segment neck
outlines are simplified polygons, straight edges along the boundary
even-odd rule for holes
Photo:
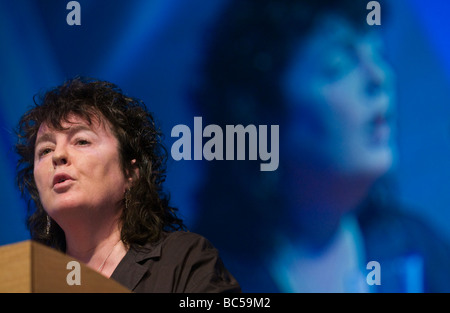
[[[119,216],[112,216],[109,218],[103,217],[100,219],[83,219],[83,221],[78,223],[73,218],[69,224],[65,224],[63,228],[65,233],[66,241],[66,253],[71,256],[84,263],[91,268],[104,274],[109,272],[108,278],[126,252],[125,246],[120,240],[121,237],[119,223]]]
[[[337,175],[330,172],[314,170],[310,168],[303,168],[297,175],[298,179],[293,186],[297,190],[293,199],[289,206],[291,208],[289,214],[290,227],[287,228],[288,235],[293,242],[300,241],[305,245],[311,247],[311,249],[320,249],[326,247],[338,229],[342,218],[346,214],[354,210],[357,206],[367,195],[370,187],[373,181],[359,177],[345,177],[341,175]]]

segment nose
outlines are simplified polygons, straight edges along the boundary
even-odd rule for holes
[[[394,75],[391,67],[378,50],[375,42],[370,41],[368,42],[364,41],[358,48],[359,60],[365,74],[365,91],[368,96],[377,96],[384,92],[389,93],[392,87]]]
[[[62,165],[67,165],[69,161],[67,152],[65,148],[60,146],[55,149],[52,155],[52,161],[54,168],[55,168]]]
[[[367,74],[366,89],[366,93],[370,96],[374,96],[384,91],[389,88],[389,81],[391,80],[389,67],[380,61],[371,60],[366,63],[365,69]]]

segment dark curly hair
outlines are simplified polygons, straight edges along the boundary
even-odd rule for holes
[[[76,77],[38,97],[34,97],[34,106],[22,116],[16,130],[18,138],[15,148],[20,157],[17,164],[17,183],[23,197],[28,200],[28,212],[27,223],[32,239],[65,252],[66,246],[64,232],[55,221],[49,218],[42,205],[33,175],[35,142],[40,125],[44,123],[57,130],[62,130],[62,122],[67,121],[71,115],[79,116],[91,124],[93,118],[110,123],[112,131],[119,143],[119,151],[122,173],[134,173],[138,168],[138,175],[134,175],[133,182],[123,202],[123,209],[121,217],[121,239],[127,245],[141,246],[148,242],[156,241],[163,231],[186,229],[183,222],[176,214],[177,210],[169,205],[169,195],[162,190],[165,179],[167,151],[162,142],[162,135],[152,115],[141,100],[127,96],[114,83],[88,78]]]

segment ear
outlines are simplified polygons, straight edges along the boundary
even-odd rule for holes
[[[128,184],[128,188],[130,188],[134,181],[138,179],[136,178],[139,178],[139,169],[136,164],[136,159],[132,159],[134,160],[131,160],[132,170],[134,172],[130,173],[127,169],[127,173]]]

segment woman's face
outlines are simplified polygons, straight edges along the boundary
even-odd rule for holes
[[[317,166],[346,175],[370,175],[379,176],[387,171],[392,164],[391,129],[390,121],[391,105],[393,94],[392,73],[380,54],[380,43],[373,34],[359,35],[344,19],[331,15],[321,20],[308,38],[304,41],[292,60],[285,74],[282,87],[291,112],[287,129],[289,135],[290,153],[296,152],[299,157],[312,161]]]
[[[117,140],[106,122],[101,123],[93,117],[91,125],[84,120],[74,115],[69,118],[69,122],[63,122],[62,126],[67,129],[61,131],[50,128],[45,124],[41,125],[38,132],[35,146],[34,177],[39,193],[41,202],[48,214],[59,223],[62,216],[74,216],[88,212],[115,212],[114,208],[120,208],[119,204],[124,196],[128,181],[123,173],[121,167]]]

